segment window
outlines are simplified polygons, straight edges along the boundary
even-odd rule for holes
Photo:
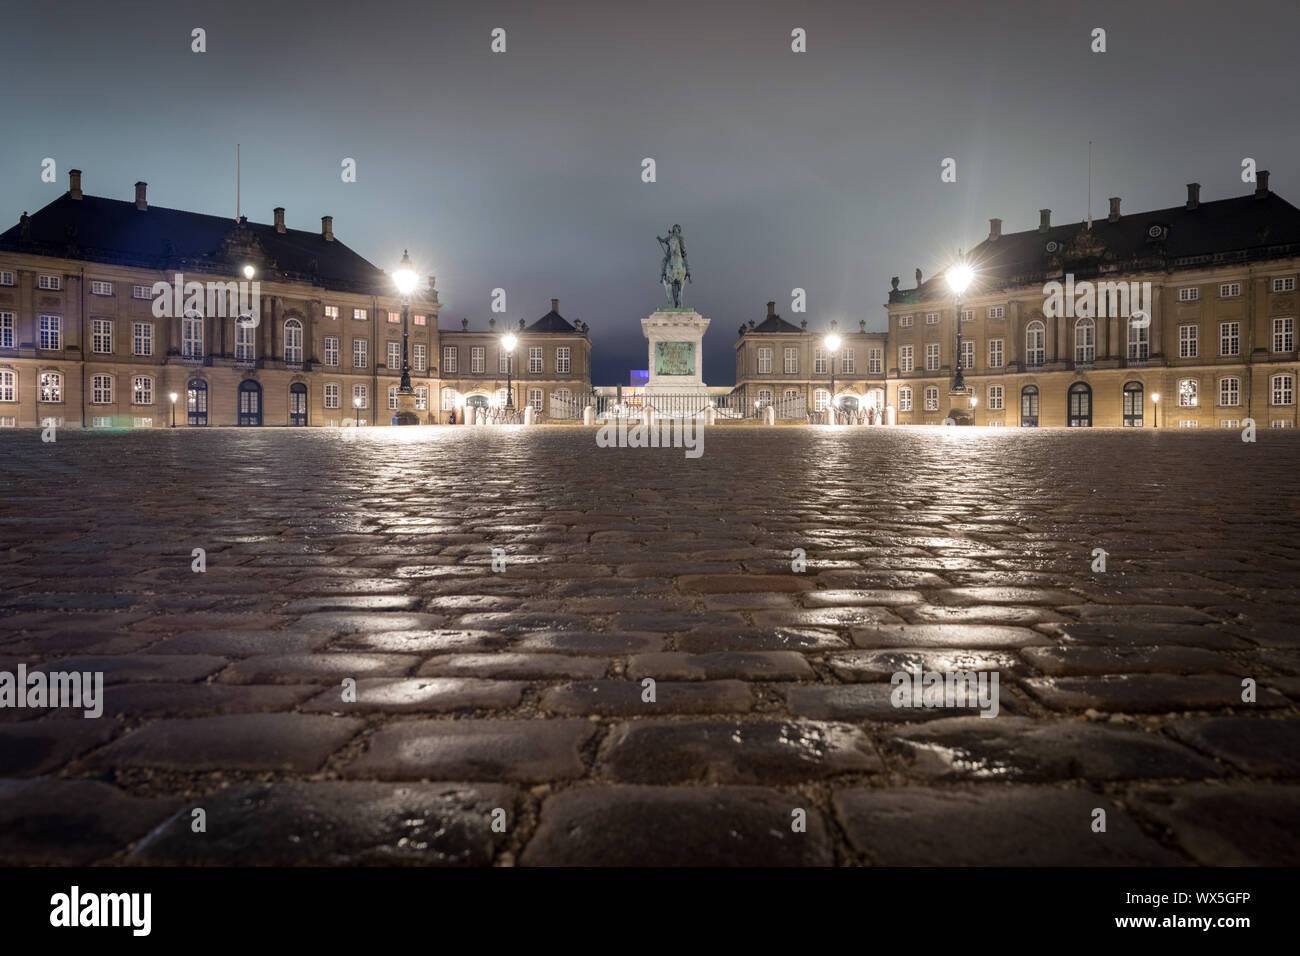
[[[827,357],[825,348],[816,348],[814,352],[814,374],[827,374]]]
[[[247,325],[235,322],[235,360],[241,362],[253,362],[255,358],[255,327]]]
[[[760,389],[758,392],[758,401],[760,406],[765,407],[772,404],[773,398],[773,392],[769,389]]]
[[[1273,320],[1272,352],[1278,353],[1295,351],[1294,335],[1295,323],[1294,318],[1279,318]]]
[[[421,411],[428,411],[428,397],[429,395],[428,386],[421,386],[416,386],[414,390],[415,394],[415,409]]]
[[[444,374],[453,374],[457,373],[457,346],[443,346],[442,370]]]
[[[771,373],[772,369],[772,349],[767,347],[757,349],[757,372],[761,375],[766,375]]]
[[[427,323],[426,315],[422,314],[416,314],[412,316],[412,323],[417,326],[425,326]]]
[[[1075,343],[1074,360],[1076,364],[1092,364],[1095,359],[1095,324],[1092,318],[1081,318],[1076,321],[1075,328]]]
[[[898,394],[899,410],[908,412],[912,411],[912,388],[904,386],[900,388]]]
[[[960,360],[960,367],[964,369],[974,369],[974,363],[975,343],[972,341],[963,341]]]
[[[1241,293],[1241,285],[1238,281],[1231,283],[1224,283],[1220,285],[1220,298],[1227,298],[1238,297]]]
[[[401,317],[399,312],[389,311],[387,314],[387,321],[391,324],[400,323]]]
[[[153,324],[137,322],[132,325],[132,351],[135,356],[150,356],[153,352]]]
[[[871,348],[869,351],[869,374],[882,374],[883,357],[881,348]]]
[[[926,411],[937,411],[939,403],[938,392],[937,387],[931,386],[927,386],[924,391],[924,402]]]
[[[333,366],[337,367],[339,364],[339,339],[336,337],[324,337],[324,357],[323,364],[327,366]]]
[[[41,372],[39,378],[39,401],[43,403],[57,403],[62,402],[62,375],[57,372]]]
[[[139,300],[147,300],[152,299],[152,290],[150,286],[140,285],[132,285],[132,298]]]
[[[39,347],[44,350],[61,350],[61,316],[41,315],[39,319]]]
[[[339,318],[339,307],[327,305],[324,308],[324,318],[336,320]]]
[[[530,388],[528,391],[528,405],[532,407],[536,413],[541,413],[543,404],[543,390],[539,388]]]
[[[110,404],[113,400],[112,376],[107,375],[93,375],[92,380],[92,404]]]
[[[796,401],[800,398],[800,393],[798,389],[786,389],[784,393],[784,401],[788,402],[792,401]]]
[[[15,279],[13,271],[0,271],[0,286],[11,286],[15,285]]]
[[[361,384],[352,386],[353,408],[368,408],[368,386]]]
[[[182,318],[182,358],[197,359],[202,357],[204,352],[203,339],[203,318],[196,314],[188,314]]]
[[[442,395],[442,411],[449,411],[454,410],[456,406],[456,400],[457,394],[454,388],[443,388],[441,393]]]
[[[324,385],[323,394],[323,404],[325,409],[338,409],[340,406],[340,388],[339,384],[333,383],[328,383]]]
[[[1090,386],[1083,382],[1075,382],[1068,391],[1068,413],[1067,426],[1072,427],[1091,427],[1092,423],[1091,402],[1092,394]]]
[[[1286,277],[1284,278],[1274,278],[1272,281],[1272,292],[1276,293],[1285,292],[1291,292],[1295,290],[1295,283],[1296,281],[1294,277]]]
[[[988,364],[989,368],[1002,368],[1004,365],[1004,341],[1001,339],[990,339],[988,343]]]
[[[1240,380],[1235,377],[1225,377],[1219,381],[1219,406],[1236,406],[1240,404]]]
[[[962,310],[961,315],[961,319],[962,323],[974,321],[974,309],[968,309],[966,310]]]
[[[364,339],[353,339],[353,365],[354,369],[363,369],[368,368],[368,340]]]
[[[1023,386],[1021,401],[1021,427],[1037,427],[1039,418],[1039,392],[1037,387],[1033,385]]]
[[[416,372],[423,373],[426,371],[427,363],[427,351],[426,346],[422,343],[417,343],[412,346],[413,367]]]
[[[1199,300],[1200,287],[1183,287],[1178,290],[1178,301],[1183,302],[1191,302]]]
[[[1224,322],[1219,325],[1220,337],[1220,355],[1227,356],[1234,356],[1240,353],[1240,322]]]
[[[354,321],[366,321],[368,318],[367,310],[363,308],[354,308],[352,311],[352,317]]]
[[[284,361],[289,364],[301,364],[303,360],[303,330],[302,323],[297,319],[288,319],[284,325]]]
[[[571,347],[557,347],[556,352],[556,374],[569,374],[571,371]],[[770,353],[769,355],[769,366],[770,364]]]
[[[1045,356],[1045,327],[1043,322],[1035,320],[1029,323],[1026,329],[1026,346],[1025,357],[1027,366],[1042,366]]]
[[[798,370],[798,354],[796,348],[788,347],[783,350],[783,368],[785,374],[797,374]]]
[[[136,376],[133,380],[133,405],[152,405],[154,400],[154,380],[147,376]]]
[[[934,325],[939,323],[939,313],[935,312],[925,314],[925,322],[929,325]]]
[[[898,316],[898,324],[900,328],[909,328],[913,327],[913,315],[909,314],[905,315]]]
[[[988,319],[1001,319],[1005,318],[1005,306],[992,306],[988,308]]]
[[[1271,405],[1278,406],[1287,406],[1295,403],[1294,390],[1294,377],[1289,374],[1279,374],[1270,377],[1270,385]]]
[[[61,277],[52,275],[40,275],[38,278],[38,285],[39,289],[44,290],[56,291],[61,289]]]
[[[1284,420],[1271,420],[1271,428],[1290,428],[1294,427],[1294,423],[1290,420],[1282,419]]]
[[[528,370],[530,374],[540,374],[543,370],[543,349],[540,347],[530,347],[528,350],[528,359],[529,363]]]
[[[1198,427],[1198,422],[1195,420],[1179,420],[1178,425],[1179,428],[1189,428],[1193,429]]]
[[[931,371],[938,370],[940,366],[940,345],[936,343],[926,344],[926,357],[925,364],[926,370]]]
[[[98,280],[92,280],[90,284],[90,294],[100,296],[113,296],[113,282]]]
[[[15,348],[15,318],[14,313],[6,312],[0,312],[0,348]]]
[[[92,419],[92,427],[97,428],[112,428],[112,420],[111,416],[94,416]],[[48,419],[44,421],[53,421],[53,419]]]
[[[1145,402],[1143,384],[1136,382],[1125,383],[1123,390],[1122,423],[1124,427],[1142,427],[1144,423],[1144,410]]]
[[[1240,427],[1240,420],[1226,419],[1222,419],[1219,424],[1221,428],[1228,429],[1236,429]]]
[[[401,352],[401,343],[397,341],[389,341],[387,344],[387,358],[386,367],[389,369],[400,369],[402,365]]]
[[[15,402],[17,392],[16,373],[9,370],[0,370],[0,402]]]
[[[855,352],[853,348],[845,348],[842,353],[841,366],[841,371],[847,374],[856,374],[855,369]]]
[[[505,388],[497,389],[495,396],[495,407],[501,408],[505,407],[510,396]]]
[[[1003,386],[999,385],[991,385],[988,389],[988,407],[990,411],[1004,410],[1004,393]]]
[[[825,389],[816,389],[814,393],[814,411],[821,412],[827,409],[830,404],[830,393]]]
[[[153,417],[137,417],[139,416],[133,418],[133,427],[138,428],[149,428],[153,427]]]
[[[1145,361],[1149,359],[1150,341],[1150,324],[1138,325],[1131,321],[1127,325],[1128,345],[1127,343],[1129,361]]]
[[[1198,353],[1198,326],[1192,325],[1180,325],[1179,330],[1179,358],[1185,358],[1196,357]]]
[[[511,353],[506,351],[504,348],[498,348],[498,372],[505,375],[513,366]]]
[[[390,411],[398,410],[399,404],[398,394],[399,390],[399,386],[393,385],[388,387],[388,402],[387,406]]]
[[[471,347],[471,372],[476,374],[485,372],[486,368],[486,352],[485,347]]]
[[[1194,379],[1187,379],[1179,381],[1178,392],[1178,405],[1181,407],[1194,407],[1198,405],[1198,382]]]
[[[911,373],[914,369],[913,346],[900,346],[900,373]]]

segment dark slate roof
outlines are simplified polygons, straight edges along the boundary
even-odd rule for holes
[[[378,294],[393,294],[392,283],[383,271],[336,239],[331,242],[318,233],[289,229],[279,234],[273,225],[202,214],[149,205],[146,211],[137,209],[135,203],[86,195],[78,200],[67,193],[0,235],[0,249],[161,270],[184,269],[236,274],[242,265],[253,262],[264,279],[268,273],[287,280],[306,281],[332,289]]]
[[[1270,191],[1261,196],[1254,194],[1200,203],[1194,210],[1182,205],[1154,211],[1124,214],[1114,223],[1105,216],[1093,220],[1091,229],[1081,222],[1003,235],[994,240],[985,239],[966,258],[977,271],[971,294],[1046,281],[1068,271],[1081,279],[1119,271],[1168,270],[1300,254],[1300,210]],[[910,290],[894,290],[889,302],[918,302],[952,298],[942,272]]]
[[[750,331],[754,333],[801,333],[805,330],[786,321],[776,314],[771,314]]]
[[[564,333],[576,333],[577,329],[553,309],[530,325],[526,327],[525,331],[530,332]]]

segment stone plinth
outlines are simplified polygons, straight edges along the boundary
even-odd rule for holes
[[[710,323],[709,319],[690,309],[662,309],[641,320],[643,331],[648,341],[648,380],[643,392],[649,395],[668,393],[697,393],[707,398],[707,390],[702,378],[702,338]]]

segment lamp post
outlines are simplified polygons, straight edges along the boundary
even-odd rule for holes
[[[962,296],[974,277],[974,271],[961,257],[959,252],[959,262],[947,271],[946,278],[954,294],[956,315],[956,351],[955,372],[952,389],[953,392],[964,391],[965,385],[962,370]]]
[[[970,400],[972,425],[975,425],[975,414],[978,403],[978,397],[972,395]]]
[[[512,376],[512,353],[517,343],[517,339],[513,334],[507,333],[502,339],[502,347],[505,349],[507,357],[507,397],[505,407],[508,411],[513,411],[514,407],[513,399]]]
[[[1159,426],[1159,400],[1160,396],[1158,392],[1154,392],[1152,395],[1153,407],[1153,427],[1158,428]]]
[[[829,409],[832,424],[836,422],[835,383],[835,355],[841,343],[841,338],[837,333],[831,332],[825,338],[824,342],[829,353],[830,369],[830,402]]]
[[[354,397],[354,427],[358,427],[361,425],[360,410],[362,406],[362,399],[359,397]]]
[[[176,428],[176,404],[178,397],[178,393],[174,392],[170,392],[171,410],[171,427]]]
[[[393,425],[419,425],[419,418],[414,409],[414,393],[412,389],[408,354],[409,328],[409,298],[418,280],[407,250],[404,251],[403,257],[393,275],[394,282],[401,296],[402,338],[402,368],[398,396],[398,412],[393,418]]]

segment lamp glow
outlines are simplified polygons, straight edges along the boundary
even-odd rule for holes
[[[243,268],[243,274],[247,280],[252,280],[256,272],[255,267],[250,264],[246,264]]]
[[[405,249],[402,259],[393,275],[394,282],[402,296],[409,296],[417,284],[418,278],[408,253]]]
[[[962,263],[952,267],[947,271],[946,278],[950,287],[955,294],[960,295],[967,289],[974,277],[974,271],[968,264]]]
[[[1160,398],[1159,393],[1152,393],[1152,399],[1153,403],[1158,403]]]
[[[833,352],[837,351],[842,341],[839,335],[835,333],[829,333],[825,339],[825,344],[829,351]]]
[[[517,343],[517,338],[512,334],[506,334],[502,340],[502,344],[507,352],[512,352]]]
[[[173,404],[178,400],[178,393],[172,392],[170,395],[170,399]]]

